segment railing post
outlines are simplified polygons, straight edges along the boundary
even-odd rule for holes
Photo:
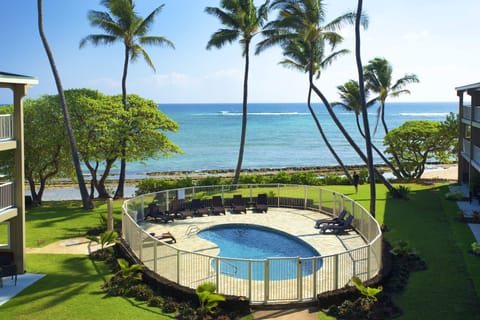
[[[306,209],[307,207],[307,196],[308,198],[307,192],[308,194],[307,190],[307,186],[305,184],[304,186],[304,202],[303,209]]]
[[[219,291],[220,277],[220,259],[218,256],[216,259],[215,257],[216,273],[216,287]]]
[[[371,259],[371,246],[367,246],[367,279],[370,279],[371,275],[371,268],[370,270],[371,263],[370,265]]]
[[[252,260],[249,259],[248,262],[248,296],[251,301],[252,298]]]
[[[317,282],[318,278],[317,269],[317,258],[312,258],[312,272],[313,272],[312,276],[313,280],[312,293],[312,297],[315,298],[317,293]]]
[[[303,298],[303,277],[302,279],[303,274],[302,261],[300,257],[298,257],[297,260],[297,295],[298,301],[301,301]]]
[[[157,261],[158,255],[157,256],[158,242],[156,241],[154,241],[154,251],[153,255],[154,263],[154,272],[157,273],[158,273],[157,270],[158,269],[157,265]]]
[[[338,281],[339,281],[338,276],[339,263],[338,260],[338,254],[334,255],[334,272],[333,276],[334,284],[334,290],[338,289],[339,286]]]
[[[177,264],[177,269],[176,273],[177,275],[177,279],[176,283],[180,285],[181,284],[180,281],[180,273],[181,267],[180,269],[181,265],[180,267],[181,261],[180,250],[177,250],[177,261],[176,266]]]
[[[280,185],[278,182],[277,187],[277,196],[278,194],[277,199],[277,207],[280,207]]]
[[[336,194],[334,191],[333,196],[333,206],[332,211],[334,212],[332,212],[335,217],[337,213],[336,206]]]
[[[269,259],[265,259],[267,260],[264,260],[264,303],[267,303],[269,299],[269,283],[270,285],[269,276]]]
[[[322,212],[322,201],[323,203],[322,198],[322,188],[319,188],[319,211]]]

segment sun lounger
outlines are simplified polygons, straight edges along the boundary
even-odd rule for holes
[[[193,199],[191,203],[191,209],[192,209],[195,216],[198,216],[209,215],[209,209],[205,207],[202,203],[200,199]]]
[[[240,213],[244,212],[245,213],[247,212],[245,202],[242,196],[243,195],[235,195],[233,196],[232,205],[232,212],[235,213]]]
[[[174,216],[167,213],[165,213],[161,212],[159,208],[155,203],[152,203],[148,205],[147,212],[145,216],[145,220],[148,218],[153,218],[157,223],[159,219],[160,221],[166,223],[170,221],[174,221]]]
[[[177,199],[173,199],[170,203],[169,209],[168,211],[169,213],[181,218],[184,219],[188,217],[193,217],[194,213],[191,209],[184,208],[181,201]]]
[[[212,203],[211,212],[213,215],[217,215],[224,214],[225,216],[225,209],[222,202],[222,198],[219,196],[213,196],[212,199]]]
[[[354,216],[350,215],[344,220],[343,220],[337,224],[325,224],[320,227],[320,231],[321,233],[325,233],[327,231],[338,234],[339,233],[352,228],[351,222],[352,223]]]
[[[268,201],[267,194],[258,194],[257,196],[257,200],[253,208],[253,212],[265,212],[265,214],[268,210]]]
[[[157,236],[155,233],[150,233],[155,239],[160,240],[167,240],[164,242],[175,243],[176,243],[176,240],[174,236],[169,232],[165,232]]]
[[[315,228],[319,229],[320,228],[322,224],[337,224],[344,220],[345,216],[346,216],[347,212],[346,210],[342,210],[338,217],[331,218],[327,219],[321,219],[317,220],[315,224]]]

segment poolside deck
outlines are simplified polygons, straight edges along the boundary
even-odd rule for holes
[[[141,225],[145,231],[160,234],[164,232],[171,232],[178,242],[172,245],[183,250],[198,252],[205,254],[214,255],[218,255],[218,247],[213,243],[197,236],[195,232],[189,232],[197,228],[194,225],[198,227],[197,231],[219,224],[240,223],[260,225],[283,231],[295,236],[309,244],[313,247],[323,256],[342,252],[360,247],[367,244],[364,240],[356,231],[349,231],[345,233],[337,235],[328,233],[324,234],[320,233],[319,230],[314,228],[315,221],[318,219],[329,218],[329,216],[316,212],[308,210],[302,210],[290,208],[269,208],[268,213],[252,213],[249,210],[247,214],[232,214],[227,211],[227,215],[215,216],[208,216],[189,218],[166,223],[158,223],[146,222]],[[291,256],[295,256],[294,251]]]

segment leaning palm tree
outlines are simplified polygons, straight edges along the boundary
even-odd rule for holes
[[[142,46],[145,45],[168,46],[174,48],[173,42],[162,36],[152,36],[148,35],[155,18],[161,11],[164,5],[160,5],[145,18],[140,17],[135,11],[135,3],[131,0],[102,0],[101,3],[108,11],[99,11],[91,10],[88,14],[88,18],[92,26],[102,28],[107,34],[92,34],[87,36],[80,41],[80,49],[89,42],[96,46],[102,44],[108,45],[119,42],[124,44],[124,59],[122,81],[122,101],[124,109],[128,109],[126,84],[129,64],[129,61],[135,62],[141,56],[151,68],[155,71],[155,67],[150,57]],[[126,169],[126,153],[127,137],[123,137],[122,146],[121,165],[118,186],[115,194],[115,198],[123,198]]]
[[[379,121],[381,121],[386,135],[389,131],[385,120],[385,102],[388,97],[396,97],[405,94],[410,94],[410,90],[404,89],[409,83],[418,83],[419,81],[418,77],[414,74],[408,74],[392,83],[393,82],[392,75],[393,69],[390,63],[384,58],[377,57],[371,60],[364,69],[364,76],[369,90],[378,94],[377,98],[376,98],[380,105],[377,112],[377,118],[374,133],[376,132]]]
[[[346,24],[354,24],[356,17],[356,13],[347,13],[325,24],[325,14],[324,5],[322,0],[277,0],[272,3],[272,7],[279,10],[278,18],[267,25],[263,34],[267,38],[260,43],[257,50],[262,50],[271,46],[278,44],[284,48],[288,46],[292,41],[300,42],[304,41],[309,43],[309,59],[307,65],[309,69],[309,80],[311,89],[316,93],[326,108],[330,116],[345,138],[365,163],[369,164],[369,160],[351,137],[338,118],[328,100],[315,84],[313,81],[314,67],[320,62],[315,60],[316,56],[314,51],[317,47],[316,42],[325,42],[331,46],[333,50],[337,44],[342,42],[343,39],[336,31]],[[391,192],[396,191],[389,181],[376,170],[376,174]],[[368,23],[366,17],[362,16],[361,22],[365,28]]]
[[[71,125],[68,109],[64,93],[63,87],[58,70],[57,69],[53,55],[43,28],[43,9],[42,0],[37,0],[38,12],[38,27],[41,39],[47,55],[57,87],[65,123],[69,140],[75,170],[84,209],[93,209],[93,204],[89,196],[84,180],[83,174],[81,168],[80,161],[76,145],[76,142]]]
[[[207,44],[207,50],[213,47],[222,48],[225,44],[235,42],[238,38],[242,48],[242,54],[245,59],[243,89],[242,127],[241,132],[241,138],[238,159],[235,171],[234,179],[232,184],[236,185],[238,182],[242,165],[246,135],[248,108],[248,80],[250,52],[250,46],[252,39],[259,31],[263,26],[267,19],[268,13],[268,0],[257,9],[253,0],[222,0],[220,4],[220,8],[214,7],[206,7],[205,12],[217,17],[225,27],[219,30],[213,34]]]
[[[354,113],[356,121],[357,128],[362,137],[366,140],[366,135],[364,131],[360,122],[360,116],[362,113],[362,100],[360,92],[360,87],[357,81],[353,80],[348,80],[345,84],[337,86],[337,88],[339,93],[340,101],[334,102],[332,104],[333,107],[340,107],[347,111]],[[375,145],[372,141],[371,146],[377,154],[393,172],[395,176],[399,176],[396,168],[384,155]],[[376,102],[375,98],[366,102],[366,108],[373,106]],[[367,90],[365,93],[365,98],[368,98],[369,93]]]
[[[349,51],[344,49],[330,53],[327,57],[324,56],[324,41],[318,41],[313,43],[316,47],[311,52],[310,47],[311,43],[303,41],[294,40],[287,43],[284,48],[283,54],[286,58],[279,63],[287,67],[292,68],[309,74],[309,86],[307,103],[310,113],[325,144],[337,162],[344,172],[350,183],[353,183],[353,179],[348,170],[328,139],[324,132],[320,122],[311,104],[312,88],[310,78],[315,76],[317,80],[320,76],[322,70],[331,64],[339,57],[348,53]],[[310,63],[311,53],[314,57],[314,61],[319,63]]]

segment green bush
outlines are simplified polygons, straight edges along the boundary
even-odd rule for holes
[[[167,313],[172,313],[176,312],[177,307],[177,303],[170,298],[166,298],[164,302],[161,309],[162,309],[162,312]]]
[[[161,297],[157,296],[152,296],[148,301],[148,305],[151,307],[161,307],[162,305],[163,299]]]

